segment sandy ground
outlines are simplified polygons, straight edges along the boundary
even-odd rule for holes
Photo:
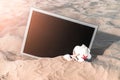
[[[120,48],[119,50],[120,44],[120,1],[118,0],[110,0],[112,1],[104,0],[91,0],[93,1],[87,0],[43,0],[35,0],[37,1],[31,0],[14,0],[10,1],[6,0],[1,0],[0,3],[0,80],[81,80],[79,79],[86,80],[120,80]],[[50,58],[46,59],[41,59],[41,58],[37,60],[29,58],[27,56],[23,56],[23,57],[19,56],[24,33],[25,31],[27,21],[30,8],[30,7],[34,7],[36,8],[45,10],[50,12],[69,17],[74,19],[83,21],[98,25],[99,25],[99,28],[93,45],[91,54],[94,56],[101,54],[103,55],[97,56],[97,58],[91,62],[75,63],[77,62],[68,62],[59,57],[51,59]]]

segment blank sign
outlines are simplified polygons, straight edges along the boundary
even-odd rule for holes
[[[77,45],[81,45],[84,44],[91,49],[93,41],[97,30],[97,26],[83,22],[82,22],[72,19],[58,15],[41,10],[36,9],[32,8],[30,12],[29,18],[28,20],[27,27],[23,43],[22,48],[22,53],[23,53],[39,57],[54,57],[66,54],[72,54],[72,52],[73,48]]]

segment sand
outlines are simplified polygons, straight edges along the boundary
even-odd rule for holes
[[[107,0],[91,0],[93,1],[85,0],[70,0],[72,1],[66,0],[35,0],[37,1],[29,0],[14,0],[10,1],[6,0],[1,0],[0,3],[0,80],[120,80],[120,27],[120,9],[119,4],[120,6],[120,1],[118,0],[114,1],[114,0],[109,1]],[[30,57],[23,55],[23,57],[20,53],[22,43],[24,34],[26,27],[30,7],[34,7],[36,8],[45,10],[50,12],[69,17],[74,19],[83,21],[99,25],[99,28],[92,48],[91,53],[93,57],[91,62],[87,62],[87,61],[81,63],[73,61],[67,61],[62,58],[62,56],[60,56],[53,58],[44,58],[34,59]]]

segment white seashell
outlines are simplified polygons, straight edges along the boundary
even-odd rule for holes
[[[65,54],[63,57],[65,60],[70,61],[72,60],[71,56],[69,54]]]
[[[73,50],[73,55],[77,57],[78,59],[78,60],[82,61],[82,60],[84,56],[88,58],[86,59],[91,59],[90,49],[88,48],[83,44],[81,45],[83,46],[75,46],[75,48]],[[82,58],[82,59],[81,60],[81,58]]]

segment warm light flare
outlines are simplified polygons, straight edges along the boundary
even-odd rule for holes
[[[14,27],[24,26],[23,25],[25,26],[26,24],[28,12],[29,10],[28,5],[31,5],[25,2],[27,1],[23,0],[11,0],[13,1],[7,0],[0,0],[0,36],[2,32],[7,33],[5,32],[10,32],[10,29]]]

